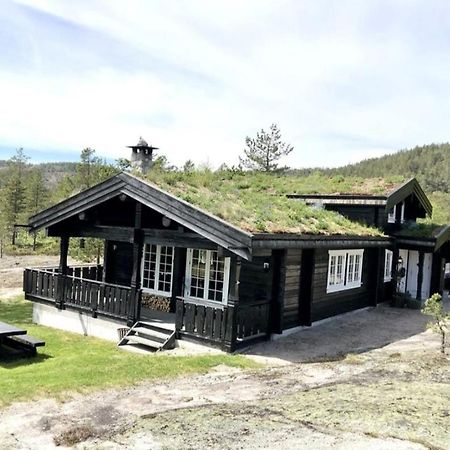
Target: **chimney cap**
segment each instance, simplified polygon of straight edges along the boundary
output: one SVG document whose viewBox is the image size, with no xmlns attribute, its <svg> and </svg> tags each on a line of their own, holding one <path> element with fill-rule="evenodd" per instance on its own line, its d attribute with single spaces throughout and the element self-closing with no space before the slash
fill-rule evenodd
<svg viewBox="0 0 450 450">
<path fill-rule="evenodd" d="M 155 147 L 154 147 L 148 144 L 141 136 L 137 144 L 133 146 L 127 146 L 127 148 L 136 149 L 141 149 L 156 150 L 159 148 Z"/>
</svg>

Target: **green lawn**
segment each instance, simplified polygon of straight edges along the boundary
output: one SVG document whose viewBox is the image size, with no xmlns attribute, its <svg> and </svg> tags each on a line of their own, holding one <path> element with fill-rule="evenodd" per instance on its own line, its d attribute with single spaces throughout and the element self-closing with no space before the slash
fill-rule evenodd
<svg viewBox="0 0 450 450">
<path fill-rule="evenodd" d="M 37 357 L 18 359 L 11 361 L 0 361 L 0 405 L 4 406 L 16 401 L 38 398 L 45 396 L 62 397 L 69 391 L 86 391 L 90 389 L 130 384 L 140 381 L 192 373 L 203 373 L 215 366 L 221 364 L 242 368 L 256 367 L 256 363 L 240 355 L 212 355 L 183 357 L 167 356 L 163 354 L 147 355 L 136 354 L 118 349 L 114 343 L 33 324 L 31 320 L 32 304 L 21 299 L 10 301 L 0 301 L 0 320 L 26 328 L 29 334 L 45 340 L 47 345 L 39 349 Z"/>
</svg>

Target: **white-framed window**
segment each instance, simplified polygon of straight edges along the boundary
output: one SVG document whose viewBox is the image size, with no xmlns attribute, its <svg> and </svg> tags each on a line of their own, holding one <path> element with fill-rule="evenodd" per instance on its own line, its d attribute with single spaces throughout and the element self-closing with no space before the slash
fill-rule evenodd
<svg viewBox="0 0 450 450">
<path fill-rule="evenodd" d="M 327 293 L 334 292 L 347 289 L 356 288 L 361 286 L 363 258 L 364 249 L 359 249 L 355 250 L 330 250 L 329 253 L 328 274 L 327 285 Z"/>
<path fill-rule="evenodd" d="M 173 268 L 174 248 L 170 246 L 165 246 L 153 244 L 145 244 L 143 256 L 141 282 L 143 291 L 168 296 L 170 296 L 172 292 Z"/>
<path fill-rule="evenodd" d="M 393 206 L 393 207 L 388 213 L 388 223 L 396 223 L 397 204 Z M 403 201 L 402 203 L 398 205 L 400 208 L 400 223 L 404 223 L 405 219 L 405 202 Z"/>
<path fill-rule="evenodd" d="M 394 205 L 392 209 L 388 212 L 388 223 L 395 223 L 396 221 L 396 206 L 398 205 Z"/>
<path fill-rule="evenodd" d="M 218 251 L 198 249 L 187 249 L 187 256 L 185 286 L 185 295 L 187 298 L 227 304 L 230 264 L 230 258 L 218 256 Z"/>
<path fill-rule="evenodd" d="M 392 272 L 393 252 L 390 250 L 386 249 L 385 252 L 384 276 L 384 281 L 386 282 L 391 281 L 392 277 Z"/>
</svg>

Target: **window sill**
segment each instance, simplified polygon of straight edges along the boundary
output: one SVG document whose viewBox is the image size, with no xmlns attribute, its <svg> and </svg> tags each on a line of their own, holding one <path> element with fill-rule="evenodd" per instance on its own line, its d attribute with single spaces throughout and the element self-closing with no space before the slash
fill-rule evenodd
<svg viewBox="0 0 450 450">
<path fill-rule="evenodd" d="M 362 283 L 355 285 L 354 284 L 350 285 L 343 285 L 331 287 L 327 287 L 326 293 L 333 293 L 355 289 L 360 288 L 362 285 Z"/>
<path fill-rule="evenodd" d="M 385 283 L 393 281 L 392 280 L 392 278 L 390 277 L 388 278 L 384 278 L 384 281 Z"/>
<path fill-rule="evenodd" d="M 172 294 L 168 292 L 156 291 L 145 288 L 142 288 L 142 292 L 146 294 L 157 296 L 165 297 L 167 298 L 171 298 Z"/>
<path fill-rule="evenodd" d="M 177 297 L 177 299 L 180 299 L 187 303 L 199 305 L 212 307 L 218 309 L 225 309 L 223 308 L 227 306 L 227 304 L 222 302 L 217 302 L 208 300 L 189 297 L 183 297 L 179 296 L 181 297 Z"/>
</svg>

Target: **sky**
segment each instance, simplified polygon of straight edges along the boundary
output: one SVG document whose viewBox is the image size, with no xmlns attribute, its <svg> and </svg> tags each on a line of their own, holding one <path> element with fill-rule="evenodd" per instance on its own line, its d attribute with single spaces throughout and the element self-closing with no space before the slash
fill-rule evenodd
<svg viewBox="0 0 450 450">
<path fill-rule="evenodd" d="M 148 1 L 144 0 L 22 0 L 18 1 L 0 0 L 0 159 L 7 159 L 21 146 L 34 162 L 77 160 L 81 149 L 90 147 L 107 160 L 130 156 L 126 146 L 135 144 L 141 136 L 174 164 L 181 166 L 188 158 L 199 164 L 216 167 L 222 163 L 237 164 L 245 146 L 245 138 L 276 122 L 285 141 L 295 149 L 282 163 L 294 167 L 333 167 L 419 145 L 450 141 L 450 3 L 446 0 L 225 0 Z"/>
</svg>

